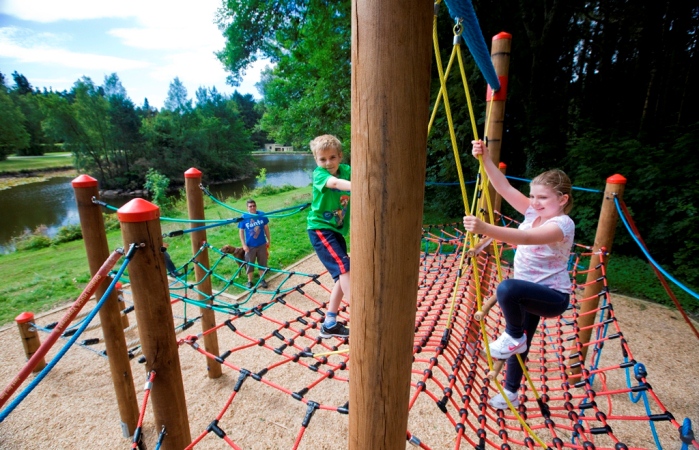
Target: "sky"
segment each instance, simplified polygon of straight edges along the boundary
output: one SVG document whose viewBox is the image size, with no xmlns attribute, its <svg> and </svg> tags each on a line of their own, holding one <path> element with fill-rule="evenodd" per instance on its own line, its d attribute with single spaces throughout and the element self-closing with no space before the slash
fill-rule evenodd
<svg viewBox="0 0 699 450">
<path fill-rule="evenodd" d="M 90 77 L 96 85 L 102 85 L 106 76 L 116 72 L 129 97 L 138 106 L 142 106 L 146 97 L 151 107 L 162 108 L 171 82 L 177 76 L 187 89 L 189 98 L 194 98 L 196 90 L 202 86 L 227 94 L 235 91 L 261 98 L 255 86 L 260 77 L 260 71 L 269 63 L 260 60 L 248 69 L 240 86 L 234 87 L 226 83 L 227 73 L 214 53 L 224 48 L 225 41 L 215 22 L 216 12 L 223 0 L 120 0 L 116 1 L 94 0 L 0 0 L 0 70 L 5 76 L 8 87 L 15 85 L 11 75 L 15 71 L 25 76 L 33 87 L 57 91 L 70 90 L 74 83 L 84 76 Z"/>
</svg>

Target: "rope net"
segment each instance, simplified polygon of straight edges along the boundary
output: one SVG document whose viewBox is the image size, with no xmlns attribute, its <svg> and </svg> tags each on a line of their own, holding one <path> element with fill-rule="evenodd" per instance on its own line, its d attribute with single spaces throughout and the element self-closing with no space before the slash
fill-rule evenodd
<svg viewBox="0 0 699 450">
<path fill-rule="evenodd" d="M 407 441 L 420 448 L 574 448 L 586 449 L 663 448 L 658 435 L 682 436 L 680 423 L 668 412 L 647 381 L 645 367 L 636 362 L 617 322 L 605 275 L 599 280 L 604 286 L 599 295 L 582 299 L 583 281 L 591 253 L 588 247 L 577 246 L 571 257 L 571 278 L 575 281 L 570 308 L 559 318 L 542 320 L 531 346 L 527 366 L 530 383 L 524 382 L 518 392 L 520 404 L 515 410 L 494 410 L 486 401 L 498 391 L 491 377 L 481 329 L 493 340 L 503 331 L 505 322 L 496 304 L 482 324 L 475 320 L 477 288 L 484 299 L 494 293 L 498 279 L 495 259 L 486 252 L 479 253 L 477 268 L 468 263 L 460 274 L 459 268 L 464 246 L 464 234 L 456 224 L 424 227 L 415 324 L 409 422 Z M 274 442 L 278 448 L 299 448 L 309 428 L 344 430 L 347 426 L 350 360 L 348 340 L 339 338 L 323 339 L 317 335 L 325 313 L 332 281 L 327 273 L 311 274 L 279 270 L 277 276 L 267 276 L 271 286 L 265 290 L 256 287 L 232 299 L 219 290 L 212 298 L 214 311 L 225 312 L 227 318 L 207 333 L 217 332 L 223 350 L 220 355 L 208 354 L 200 344 L 203 334 L 189 335 L 179 340 L 180 345 L 221 363 L 230 380 L 215 395 L 221 405 L 204 429 L 194 430 L 190 448 L 211 439 L 220 439 L 232 448 L 249 448 L 244 418 L 250 418 L 250 407 L 272 420 L 281 412 L 295 415 L 298 425 L 294 440 Z M 578 321 L 583 302 L 598 301 L 589 343 L 581 342 Z M 204 303 L 192 298 L 196 292 L 194 284 L 181 280 L 173 282 L 172 295 L 179 303 L 200 306 Z M 224 254 L 208 274 L 228 286 L 241 284 L 216 274 L 215 269 L 236 259 Z M 497 244 L 504 255 L 502 267 L 503 278 L 511 275 L 506 255 L 514 249 Z M 338 319 L 351 325 L 349 304 L 342 304 Z M 587 347 L 587 359 L 581 362 L 577 356 Z M 681 438 L 696 445 L 691 435 Z M 496 375 L 502 384 L 505 370 Z M 599 255 L 603 267 L 605 255 Z"/>
<path fill-rule="evenodd" d="M 526 364 L 528 378 L 518 390 L 519 407 L 497 411 L 486 403 L 498 391 L 484 347 L 483 333 L 492 341 L 503 331 L 505 322 L 496 304 L 481 323 L 476 319 L 477 297 L 488 298 L 495 292 L 499 278 L 496 258 L 484 250 L 459 269 L 464 251 L 470 251 L 460 224 L 426 226 L 423 230 L 416 311 L 407 441 L 421 449 L 466 448 L 557 448 L 586 449 L 663 448 L 662 436 L 699 448 L 689 428 L 680 425 L 660 401 L 647 380 L 645 366 L 636 361 L 617 321 L 606 277 L 604 254 L 597 254 L 603 276 L 593 282 L 603 286 L 599 294 L 583 299 L 587 272 L 592 253 L 588 247 L 576 246 L 569 260 L 573 286 L 570 308 L 560 317 L 540 321 Z M 224 365 L 224 375 L 209 399 L 210 404 L 195 406 L 198 399 L 189 399 L 190 417 L 193 406 L 209 415 L 192 421 L 193 439 L 189 449 L 216 438 L 235 448 L 250 448 L 248 418 L 263 417 L 271 423 L 298 423 L 294 439 L 274 437 L 277 448 L 300 448 L 309 428 L 321 434 L 329 428 L 347 436 L 350 358 L 348 339 L 318 337 L 333 282 L 326 271 L 318 274 L 260 268 L 269 283 L 268 289 L 245 289 L 244 262 L 207 244 L 182 267 L 184 276 L 171 282 L 171 294 L 179 344 Z M 208 307 L 219 313 L 218 325 L 206 333 L 218 333 L 221 355 L 208 354 L 200 343 L 204 335 L 183 333 L 200 317 L 186 312 L 191 306 Z M 214 280 L 215 293 L 208 297 L 198 290 L 191 274 L 203 249 L 210 249 L 215 258 L 204 276 Z M 502 278 L 510 277 L 512 248 L 497 242 Z M 592 334 L 588 343 L 581 341 L 579 319 L 588 314 L 596 317 L 587 330 Z M 104 356 L 99 337 L 87 337 L 83 345 Z M 342 303 L 338 319 L 351 325 L 350 305 Z M 581 315 L 582 303 L 599 301 L 599 306 Z M 139 354 L 138 340 L 129 342 L 129 351 L 135 356 Z M 156 424 L 159 442 L 168 437 Z M 84 320 L 79 316 L 64 337 Z M 138 332 L 131 323 L 126 337 Z M 580 361 L 579 355 L 586 347 L 587 359 Z M 503 384 L 504 369 L 495 376 Z M 125 313 L 132 310 L 125 295 Z M 183 349 L 182 361 L 192 360 Z M 513 219 L 503 218 L 507 225 L 516 223 Z"/>
</svg>

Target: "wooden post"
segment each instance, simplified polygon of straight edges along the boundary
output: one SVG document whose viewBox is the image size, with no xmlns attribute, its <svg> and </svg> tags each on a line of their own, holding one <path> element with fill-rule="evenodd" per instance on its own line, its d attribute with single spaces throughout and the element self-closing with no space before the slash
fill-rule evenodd
<svg viewBox="0 0 699 450">
<path fill-rule="evenodd" d="M 502 215 L 502 209 L 501 211 L 502 203 L 502 197 L 499 193 L 495 192 L 495 195 L 493 203 L 493 209 L 499 211 Z M 499 171 L 505 175 L 507 170 L 507 166 L 505 163 L 501 162 L 498 165 Z"/>
<path fill-rule="evenodd" d="M 195 220 L 201 220 L 205 219 L 203 194 L 200 185 L 202 177 L 202 172 L 195 168 L 191 168 L 184 173 L 189 218 Z M 208 249 L 204 248 L 199 254 L 195 268 L 195 274 L 198 285 L 198 299 L 210 305 L 214 302 L 210 299 L 212 292 L 211 278 L 206 272 L 210 267 L 209 262 Z M 216 320 L 214 311 L 208 308 L 200 308 L 202 330 L 203 334 L 216 327 Z M 207 240 L 206 229 L 190 232 L 192 254 L 196 255 Z M 204 347 L 207 352 L 214 355 L 220 355 L 216 331 L 204 335 Z M 208 378 L 217 378 L 221 376 L 222 372 L 220 363 L 213 359 L 206 358 Z M 201 225 L 191 222 L 190 229 Z"/>
<path fill-rule="evenodd" d="M 129 320 L 127 315 L 122 313 L 126 307 L 126 305 L 123 296 L 123 286 L 121 282 L 116 282 L 115 289 L 117 293 L 118 305 L 119 309 L 121 313 L 121 317 L 122 327 L 125 329 L 129 327 Z"/>
<path fill-rule="evenodd" d="M 33 326 L 34 320 L 34 314 L 30 312 L 23 312 L 15 318 L 19 331 L 27 360 L 31 358 L 40 346 L 41 344 L 37 329 Z M 46 365 L 45 358 L 42 358 L 31 371 L 34 373 L 40 372 Z"/>
<path fill-rule="evenodd" d="M 508 33 L 502 32 L 492 37 L 491 59 L 501 86 L 496 93 L 488 85 L 486 96 L 486 111 L 488 120 L 485 137 L 492 160 L 497 166 L 500 160 L 505 112 L 505 103 L 507 94 L 511 44 L 512 36 Z M 484 210 L 485 220 L 490 221 L 486 200 L 484 196 L 479 199 L 479 210 Z M 494 188 L 489 184 L 489 197 L 493 203 L 497 195 Z"/>
<path fill-rule="evenodd" d="M 627 179 L 618 173 L 606 179 L 606 186 L 595 238 L 592 251 L 596 253 L 603 249 L 606 253 L 604 261 L 608 264 L 619 216 L 615 204 L 615 197 L 622 199 Z M 594 269 L 587 273 L 587 285 L 584 291 L 582 298 L 590 300 L 581 303 L 580 316 L 578 320 L 578 325 L 580 329 L 579 338 L 582 345 L 587 344 L 590 340 L 592 328 L 582 329 L 593 325 L 597 314 L 584 314 L 597 308 L 599 304 L 599 298 L 598 294 L 602 291 L 603 283 L 600 279 L 602 272 L 598 254 L 593 254 L 590 259 L 589 268 Z M 585 361 L 588 346 L 584 346 L 581 351 L 580 358 L 574 357 L 570 360 L 571 369 L 570 374 L 580 374 L 580 368 L 576 363 Z"/>
<path fill-rule="evenodd" d="M 119 408 L 122 431 L 125 437 L 133 435 L 137 426 L 139 414 L 139 409 L 122 322 L 117 292 L 113 289 L 108 298 L 100 309 L 99 314 L 110 370 Z M 96 179 L 86 175 L 80 175 L 72 181 L 76 199 L 84 243 L 91 275 L 94 276 L 104 262 L 110 255 L 101 207 L 92 201 L 93 197 L 99 199 L 98 183 Z M 96 299 L 101 299 L 112 280 L 107 278 L 97 288 L 95 292 Z"/>
<path fill-rule="evenodd" d="M 151 392 L 151 403 L 155 418 L 156 430 L 164 426 L 168 435 L 163 442 L 163 450 L 180 450 L 191 444 L 191 435 L 188 421 L 186 403 L 173 316 L 171 306 L 164 257 L 161 251 L 162 243 L 161 229 L 159 221 L 160 211 L 157 206 L 143 199 L 135 198 L 116 211 L 121 224 L 122 235 L 125 248 L 133 244 L 140 245 L 128 267 L 133 301 L 147 373 L 155 370 L 156 376 Z"/>
<path fill-rule="evenodd" d="M 427 127 L 429 116 L 429 100 L 433 3 L 398 0 L 354 0 L 352 7 L 352 141 L 351 250 L 352 254 L 350 344 L 352 374 L 350 378 L 349 449 L 360 450 L 405 449 L 416 304 L 426 161 Z"/>
</svg>

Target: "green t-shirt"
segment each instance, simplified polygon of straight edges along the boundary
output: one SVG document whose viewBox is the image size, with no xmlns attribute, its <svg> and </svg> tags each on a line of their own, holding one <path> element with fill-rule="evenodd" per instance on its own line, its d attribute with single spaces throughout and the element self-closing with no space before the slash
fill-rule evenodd
<svg viewBox="0 0 699 450">
<path fill-rule="evenodd" d="M 345 236 L 349 229 L 350 196 L 350 192 L 327 188 L 326 184 L 328 180 L 332 175 L 324 168 L 317 166 L 313 173 L 313 190 L 311 208 L 308 214 L 307 223 L 307 229 L 329 229 L 340 233 Z M 351 167 L 346 164 L 340 164 L 337 171 L 336 178 L 351 181 Z"/>
</svg>

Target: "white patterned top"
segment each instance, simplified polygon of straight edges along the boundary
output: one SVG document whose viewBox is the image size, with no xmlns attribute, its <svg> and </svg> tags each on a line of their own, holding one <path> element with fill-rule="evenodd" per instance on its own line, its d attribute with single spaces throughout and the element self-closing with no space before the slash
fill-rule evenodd
<svg viewBox="0 0 699 450">
<path fill-rule="evenodd" d="M 569 216 L 565 214 L 553 217 L 540 225 L 551 222 L 559 226 L 564 236 L 562 240 L 551 244 L 537 245 L 518 245 L 514 261 L 514 278 L 532 282 L 546 286 L 557 291 L 569 294 L 571 287 L 571 281 L 568 273 L 567 266 L 574 239 L 575 229 L 575 224 Z M 525 230 L 531 229 L 534 221 L 538 216 L 533 208 L 529 207 L 525 213 L 525 219 L 518 229 Z"/>
</svg>

